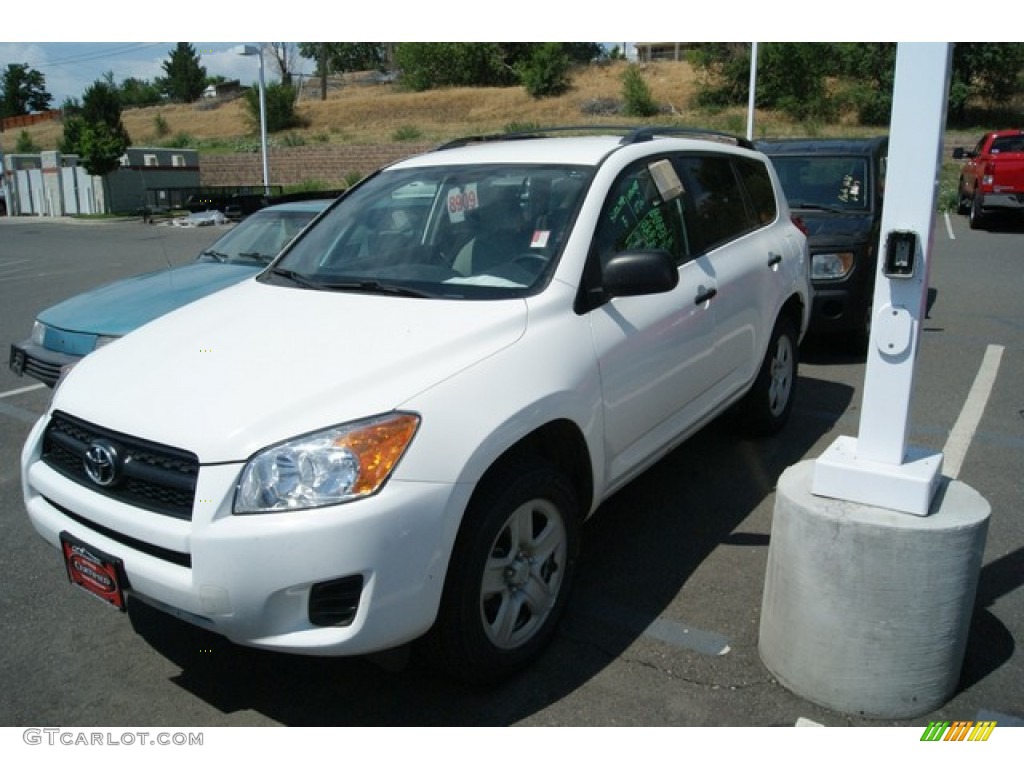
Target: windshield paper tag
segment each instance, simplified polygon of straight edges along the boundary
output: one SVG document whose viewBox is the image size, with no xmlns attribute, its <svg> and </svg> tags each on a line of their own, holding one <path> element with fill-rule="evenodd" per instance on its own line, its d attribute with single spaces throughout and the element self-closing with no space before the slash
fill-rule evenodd
<svg viewBox="0 0 1024 768">
<path fill-rule="evenodd" d="M 464 190 L 456 187 L 449 190 L 447 198 L 447 207 L 450 223 L 462 223 L 465 219 L 465 212 L 476 209 L 479 205 L 476 182 L 465 185 Z"/>
</svg>

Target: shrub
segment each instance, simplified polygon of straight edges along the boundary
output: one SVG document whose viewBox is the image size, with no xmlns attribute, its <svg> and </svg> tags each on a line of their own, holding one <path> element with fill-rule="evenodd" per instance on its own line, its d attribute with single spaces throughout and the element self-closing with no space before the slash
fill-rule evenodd
<svg viewBox="0 0 1024 768">
<path fill-rule="evenodd" d="M 543 127 L 539 124 L 534 122 L 514 122 L 506 124 L 503 128 L 503 132 L 507 134 L 518 133 L 523 133 L 540 130 Z"/>
<path fill-rule="evenodd" d="M 18 153 L 32 154 L 40 152 L 40 147 L 34 141 L 32 137 L 27 130 L 22 130 L 19 134 L 16 143 L 15 151 Z"/>
<path fill-rule="evenodd" d="M 165 143 L 165 146 L 172 148 L 191 148 L 195 146 L 196 142 L 193 136 L 185 132 L 178 132 L 175 136 Z"/>
<path fill-rule="evenodd" d="M 396 142 L 411 141 L 415 141 L 421 139 L 423 135 L 422 131 L 418 127 L 405 125 L 397 128 L 392 134 L 392 140 Z"/>
<path fill-rule="evenodd" d="M 153 121 L 155 133 L 158 138 L 164 138 L 169 135 L 170 131 L 169 124 L 162 114 L 158 113 L 154 117 Z"/>
<path fill-rule="evenodd" d="M 295 110 L 296 92 L 293 87 L 276 83 L 272 83 L 265 86 L 265 97 L 267 132 L 271 133 L 289 129 L 303 127 L 304 122 Z M 260 115 L 259 92 L 258 86 L 254 86 L 245 93 L 245 101 L 250 120 L 256 132 L 260 130 Z"/>
<path fill-rule="evenodd" d="M 659 110 L 653 99 L 650 88 L 643 78 L 639 67 L 635 64 L 630 64 L 624 72 L 622 77 L 624 106 L 623 113 L 629 116 L 642 117 L 648 117 L 657 114 Z"/>
</svg>

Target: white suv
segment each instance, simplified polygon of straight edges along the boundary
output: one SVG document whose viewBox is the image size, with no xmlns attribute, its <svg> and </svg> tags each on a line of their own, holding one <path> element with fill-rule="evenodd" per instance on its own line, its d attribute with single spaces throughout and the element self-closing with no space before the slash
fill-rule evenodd
<svg viewBox="0 0 1024 768">
<path fill-rule="evenodd" d="M 542 651 L 565 607 L 577 559 L 581 524 L 605 499 L 712 419 L 734 407 L 753 431 L 768 434 L 782 427 L 791 409 L 797 375 L 797 347 L 808 320 L 807 248 L 768 160 L 742 142 L 643 128 L 628 134 L 469 139 L 392 165 L 369 178 L 337 202 L 259 276 L 171 313 L 85 358 L 66 377 L 23 449 L 23 489 L 29 516 L 41 536 L 61 550 L 71 581 L 121 608 L 135 597 L 242 644 L 303 654 L 359 655 L 422 639 L 434 659 L 463 679 L 490 681 L 520 668 Z"/>
</svg>

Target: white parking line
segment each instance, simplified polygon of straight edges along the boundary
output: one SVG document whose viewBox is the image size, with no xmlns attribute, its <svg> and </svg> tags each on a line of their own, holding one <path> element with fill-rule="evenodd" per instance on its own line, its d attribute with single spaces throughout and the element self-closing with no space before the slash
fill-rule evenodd
<svg viewBox="0 0 1024 768">
<path fill-rule="evenodd" d="M 967 451 L 984 411 L 998 372 L 1004 347 L 999 345 L 989 345 L 963 408 L 947 439 L 943 452 L 943 474 L 953 479 L 957 478 Z"/>
<path fill-rule="evenodd" d="M 953 231 L 951 220 L 948 211 L 944 212 L 944 217 L 948 236 L 951 241 L 956 239 L 955 235 Z"/>
<path fill-rule="evenodd" d="M 37 384 L 2 393 L 0 393 L 0 398 L 4 398 L 13 396 L 36 390 L 45 387 L 45 384 L 40 383 Z"/>
</svg>

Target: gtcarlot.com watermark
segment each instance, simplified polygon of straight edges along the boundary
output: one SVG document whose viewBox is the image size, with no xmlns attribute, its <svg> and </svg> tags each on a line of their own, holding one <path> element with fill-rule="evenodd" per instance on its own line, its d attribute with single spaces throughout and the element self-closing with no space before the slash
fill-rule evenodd
<svg viewBox="0 0 1024 768">
<path fill-rule="evenodd" d="M 145 731 L 94 731 L 49 727 L 45 728 L 28 728 L 23 731 L 22 738 L 25 744 L 32 745 L 61 746 L 202 746 L 204 734 L 191 732 Z"/>
</svg>

